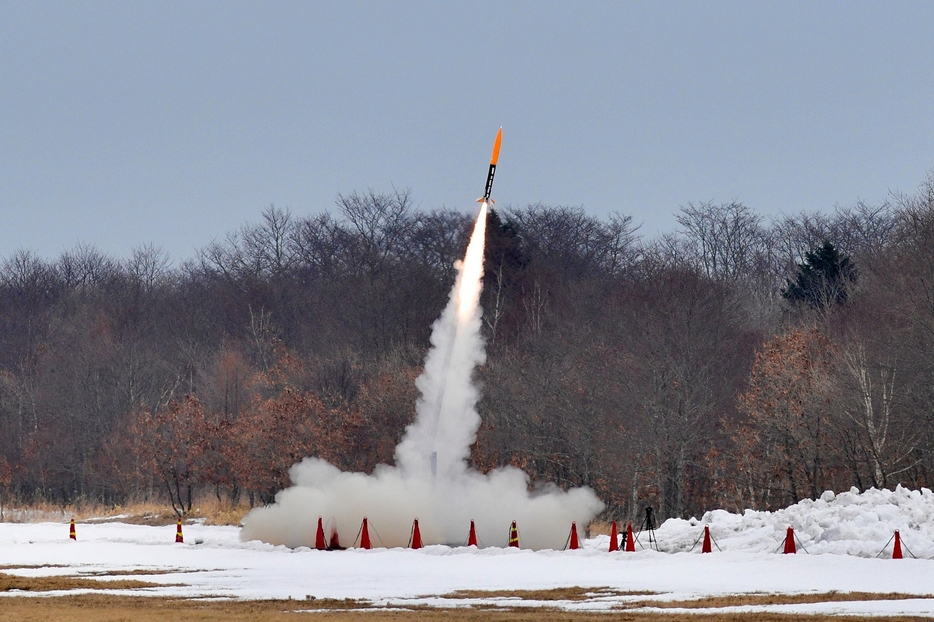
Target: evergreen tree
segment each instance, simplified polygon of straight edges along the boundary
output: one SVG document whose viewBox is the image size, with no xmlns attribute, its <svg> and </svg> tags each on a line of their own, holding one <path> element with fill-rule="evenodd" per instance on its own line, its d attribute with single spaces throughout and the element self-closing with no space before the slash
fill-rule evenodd
<svg viewBox="0 0 934 622">
<path fill-rule="evenodd" d="M 822 310 L 833 304 L 841 304 L 847 300 L 849 286 L 856 281 L 856 270 L 849 257 L 840 255 L 839 251 L 826 239 L 820 247 L 805 254 L 805 261 L 798 265 L 797 273 L 794 280 L 788 279 L 782 293 L 783 297 L 793 303 L 803 303 L 817 310 Z"/>
</svg>

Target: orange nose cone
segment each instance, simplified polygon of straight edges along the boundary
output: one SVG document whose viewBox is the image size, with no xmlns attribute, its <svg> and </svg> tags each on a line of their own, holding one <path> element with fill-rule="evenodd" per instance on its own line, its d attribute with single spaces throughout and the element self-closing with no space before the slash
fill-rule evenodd
<svg viewBox="0 0 934 622">
<path fill-rule="evenodd" d="M 491 161 L 491 165 L 496 165 L 498 161 L 502 137 L 502 126 L 498 131 L 495 141 L 493 149 Z"/>
</svg>

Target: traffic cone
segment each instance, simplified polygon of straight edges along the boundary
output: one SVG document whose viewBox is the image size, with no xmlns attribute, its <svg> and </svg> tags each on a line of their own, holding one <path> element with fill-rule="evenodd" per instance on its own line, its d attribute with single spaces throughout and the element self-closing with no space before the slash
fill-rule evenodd
<svg viewBox="0 0 934 622">
<path fill-rule="evenodd" d="M 784 554 L 796 554 L 795 538 L 793 529 L 790 525 L 787 529 L 785 542 L 784 543 Z"/>
<path fill-rule="evenodd" d="M 76 540 L 76 535 L 75 522 L 73 518 L 72 518 L 70 522 L 70 526 L 69 535 L 70 539 L 75 540 Z"/>
<path fill-rule="evenodd" d="M 411 549 L 419 549 L 423 547 L 422 541 L 419 528 L 418 520 L 419 519 L 415 518 L 413 524 L 411 539 Z"/>
<path fill-rule="evenodd" d="M 702 553 L 711 553 L 712 551 L 711 539 L 709 527 L 708 525 L 705 525 L 704 530 L 704 536 L 702 548 Z"/>
<path fill-rule="evenodd" d="M 177 527 L 175 541 L 177 543 L 183 543 L 184 541 L 183 539 L 182 522 L 181 518 L 178 518 L 177 523 Z"/>
<path fill-rule="evenodd" d="M 569 537 L 569 544 L 568 549 L 572 550 L 576 550 L 580 548 L 576 525 L 576 522 L 572 522 L 571 530 Z"/>
<path fill-rule="evenodd" d="M 519 540 L 517 526 L 516 521 L 512 521 L 509 534 L 508 547 L 520 548 L 519 544 Z"/>
<path fill-rule="evenodd" d="M 627 524 L 627 529 L 625 551 L 628 552 L 635 552 L 635 544 L 632 526 L 631 522 Z"/>
<path fill-rule="evenodd" d="M 328 550 L 340 550 L 343 548 L 340 546 L 339 535 L 336 528 L 332 528 L 332 529 L 328 545 Z"/>
<path fill-rule="evenodd" d="M 467 546 L 473 546 L 478 547 L 478 543 L 474 520 L 471 520 L 468 538 Z"/>
<path fill-rule="evenodd" d="M 361 548 L 367 550 L 371 549 L 371 544 L 370 537 L 368 531 L 368 519 L 364 516 L 361 531 Z"/>
<path fill-rule="evenodd" d="M 317 526 L 315 542 L 315 549 L 320 550 L 325 550 L 327 549 L 324 532 L 323 525 L 322 517 L 319 516 Z"/>
<path fill-rule="evenodd" d="M 614 552 L 619 550 L 618 537 L 618 529 L 616 521 L 613 521 L 611 525 L 611 530 L 609 546 L 609 552 Z"/>
<path fill-rule="evenodd" d="M 894 540 L 893 559 L 902 559 L 903 557 L 902 551 L 900 534 L 898 530 L 895 531 Z"/>
</svg>

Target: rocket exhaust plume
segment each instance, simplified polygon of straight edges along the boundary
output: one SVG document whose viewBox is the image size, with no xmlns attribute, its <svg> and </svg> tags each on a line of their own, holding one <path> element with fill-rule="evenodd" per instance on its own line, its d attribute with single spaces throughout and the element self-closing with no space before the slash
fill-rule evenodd
<svg viewBox="0 0 934 622">
<path fill-rule="evenodd" d="M 481 420 L 475 408 L 480 394 L 472 379 L 473 370 L 486 361 L 481 329 L 480 297 L 483 272 L 483 250 L 489 198 L 502 135 L 498 133 L 484 196 L 464 259 L 455 264 L 457 275 L 447 305 L 432 327 L 431 343 L 422 375 L 415 381 L 421 395 L 416 405 L 416 417 L 395 450 L 396 466 L 378 465 L 372 474 L 343 472 L 320 458 L 306 458 L 291 468 L 293 486 L 276 494 L 276 504 L 252 510 L 243 520 L 241 541 L 256 540 L 293 547 L 314 545 L 317 515 L 333 519 L 341 536 L 350 542 L 355 534 L 350 532 L 367 516 L 386 546 L 406 546 L 414 517 L 418 517 L 424 544 L 462 543 L 464 526 L 474 519 L 479 540 L 491 546 L 506 546 L 509 525 L 514 519 L 523 525 L 523 548 L 562 548 L 567 537 L 567 525 L 574 521 L 586 525 L 604 506 L 588 487 L 563 491 L 552 484 L 531 488 L 527 474 L 510 466 L 484 474 L 468 467 L 469 452 Z"/>
</svg>

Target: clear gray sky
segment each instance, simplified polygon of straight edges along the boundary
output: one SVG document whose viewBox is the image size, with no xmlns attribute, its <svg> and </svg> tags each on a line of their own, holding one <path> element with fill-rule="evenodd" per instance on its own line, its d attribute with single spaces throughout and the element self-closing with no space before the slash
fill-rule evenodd
<svg viewBox="0 0 934 622">
<path fill-rule="evenodd" d="M 337 193 L 410 187 L 421 210 L 443 206 L 468 211 L 481 193 L 496 128 L 505 127 L 494 195 L 500 205 L 582 205 L 590 214 L 631 213 L 647 234 L 675 229 L 673 213 L 688 201 L 737 199 L 766 215 L 885 200 L 890 190 L 914 191 L 934 165 L 934 2 L 380 2 L 52 2 L 0 0 L 0 258 L 25 247 L 50 258 L 82 241 L 121 257 L 141 243 L 152 242 L 179 258 L 192 257 L 195 249 L 258 216 L 271 202 L 301 215 L 332 209 Z"/>
</svg>

